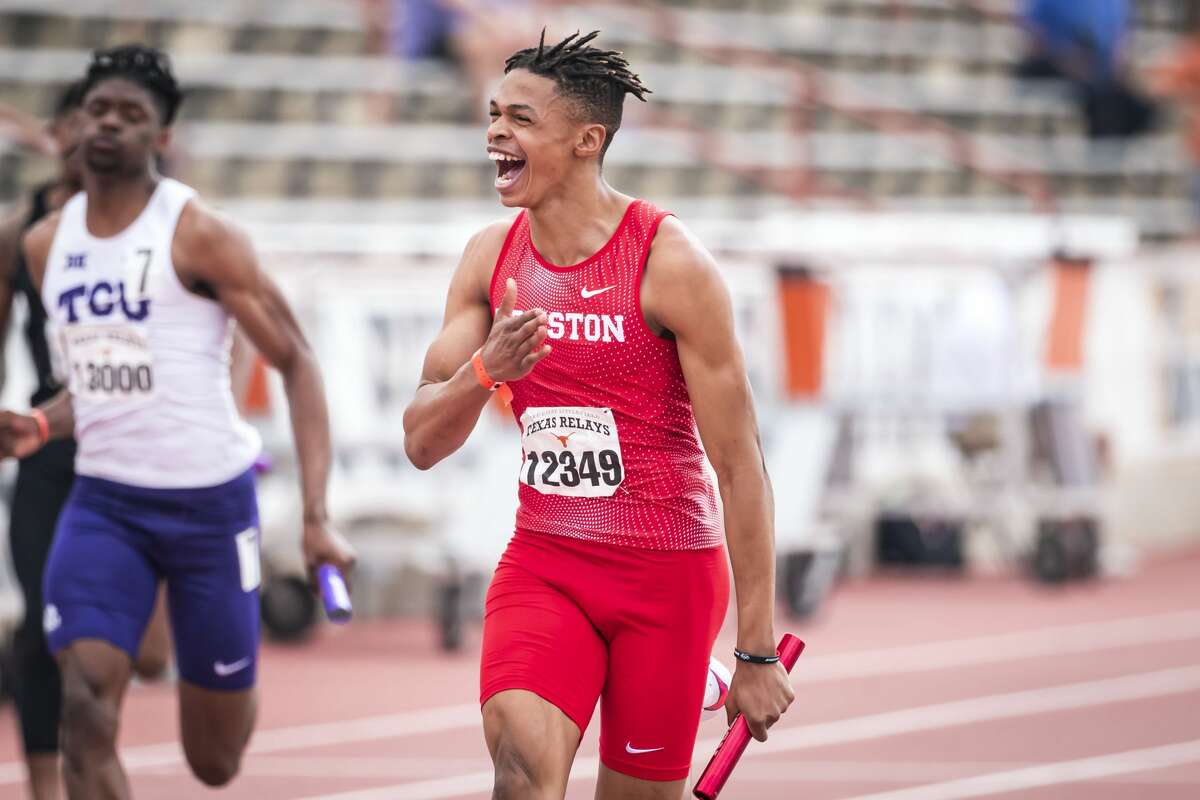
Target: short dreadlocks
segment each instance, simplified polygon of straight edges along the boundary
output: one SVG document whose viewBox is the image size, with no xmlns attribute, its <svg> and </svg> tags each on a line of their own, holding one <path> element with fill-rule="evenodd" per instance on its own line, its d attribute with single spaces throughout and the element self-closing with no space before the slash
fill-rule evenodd
<svg viewBox="0 0 1200 800">
<path fill-rule="evenodd" d="M 645 102 L 645 95 L 651 92 L 629 68 L 629 64 L 619 51 L 597 49 L 587 44 L 600 34 L 598 30 L 582 36 L 577 32 L 549 48 L 545 45 L 545 30 L 543 28 L 538 46 L 520 50 L 508 58 L 505 65 L 505 74 L 520 68 L 554 81 L 560 94 L 570 99 L 576 106 L 581 117 L 602 124 L 607 132 L 601 155 L 602 159 L 621 123 L 624 97 L 628 93 Z"/>
<path fill-rule="evenodd" d="M 158 109 L 163 126 L 171 126 L 183 98 L 183 94 L 173 74 L 169 56 L 154 48 L 137 44 L 127 44 L 104 50 L 95 51 L 83 83 L 84 96 L 101 81 L 111 78 L 120 78 L 128 80 L 144 88 L 151 94 Z"/>
</svg>

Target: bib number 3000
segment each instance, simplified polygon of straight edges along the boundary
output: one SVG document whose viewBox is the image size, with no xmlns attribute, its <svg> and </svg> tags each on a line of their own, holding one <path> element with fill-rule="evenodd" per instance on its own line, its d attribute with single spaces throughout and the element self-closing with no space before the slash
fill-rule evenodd
<svg viewBox="0 0 1200 800">
<path fill-rule="evenodd" d="M 94 401 L 145 399 L 154 395 L 154 375 L 152 354 L 144 337 L 138 330 L 124 326 L 80 326 L 68 326 L 64 333 L 66 351 L 70 367 L 70 387 L 72 394 L 79 398 Z"/>
<path fill-rule="evenodd" d="M 625 478 L 618 434 L 611 409 L 586 407 L 528 408 L 521 416 L 523 454 L 520 482 L 542 493 L 584 497 L 610 497 Z"/>
</svg>

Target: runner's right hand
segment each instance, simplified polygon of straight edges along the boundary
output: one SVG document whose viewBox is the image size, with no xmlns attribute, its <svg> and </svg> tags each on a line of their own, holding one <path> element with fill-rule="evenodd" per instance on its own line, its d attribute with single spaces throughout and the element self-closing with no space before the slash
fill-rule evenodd
<svg viewBox="0 0 1200 800">
<path fill-rule="evenodd" d="M 517 380 L 526 376 L 536 364 L 550 353 L 551 346 L 545 343 L 548 331 L 548 320 L 546 312 L 541 309 L 532 309 L 516 316 L 512 314 L 518 293 L 516 282 L 510 278 L 507 282 L 504 296 L 496 314 L 491 331 L 481 351 L 481 356 L 485 370 L 494 381 L 503 382 Z"/>
<path fill-rule="evenodd" d="M 309 575 L 310 584 L 315 591 L 320 591 L 316 573 L 321 564 L 331 564 L 338 568 L 349 589 L 351 585 L 352 575 L 357 558 L 355 549 L 344 536 L 327 522 L 310 521 L 305 523 L 302 538 L 302 552 Z"/>
<path fill-rule="evenodd" d="M 0 458 L 6 458 L 10 457 L 23 458 L 39 450 L 43 445 L 37 423 L 34 417 L 9 411 L 0 411 Z"/>
<path fill-rule="evenodd" d="M 738 662 L 730 685 L 725 707 L 730 725 L 738 713 L 742 714 L 753 738 L 761 742 L 767 740 L 767 731 L 789 707 L 795 697 L 786 669 L 778 662 L 771 664 L 750 664 Z"/>
</svg>

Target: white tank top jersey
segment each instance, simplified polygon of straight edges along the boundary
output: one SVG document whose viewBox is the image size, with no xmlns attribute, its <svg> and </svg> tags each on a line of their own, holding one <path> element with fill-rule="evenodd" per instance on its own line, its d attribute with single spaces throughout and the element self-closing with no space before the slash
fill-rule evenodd
<svg viewBox="0 0 1200 800">
<path fill-rule="evenodd" d="M 132 224 L 112 238 L 91 236 L 86 225 L 87 195 L 80 191 L 64 207 L 44 272 L 42 295 L 53 338 L 61 349 L 60 367 L 71 392 L 78 445 L 76 470 L 79 474 L 146 488 L 204 488 L 229 481 L 250 467 L 262 447 L 257 432 L 238 416 L 230 384 L 230 351 L 234 322 L 221 305 L 188 290 L 179 280 L 170 254 L 176 225 L 194 190 L 180 182 L 162 178 L 145 208 Z"/>
</svg>

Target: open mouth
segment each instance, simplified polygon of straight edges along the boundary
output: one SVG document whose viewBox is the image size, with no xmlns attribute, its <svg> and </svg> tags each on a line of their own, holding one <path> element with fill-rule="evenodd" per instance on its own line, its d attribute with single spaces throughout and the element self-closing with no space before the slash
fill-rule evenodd
<svg viewBox="0 0 1200 800">
<path fill-rule="evenodd" d="M 108 137 L 95 137 L 87 142 L 89 148 L 94 151 L 106 152 L 113 152 L 117 150 L 118 146 L 116 140 Z"/>
<path fill-rule="evenodd" d="M 525 160 L 506 154 L 493 151 L 488 154 L 489 159 L 496 163 L 497 169 L 497 177 L 495 181 L 495 187 L 502 190 L 513 185 L 523 172 L 526 164 Z"/>
</svg>

